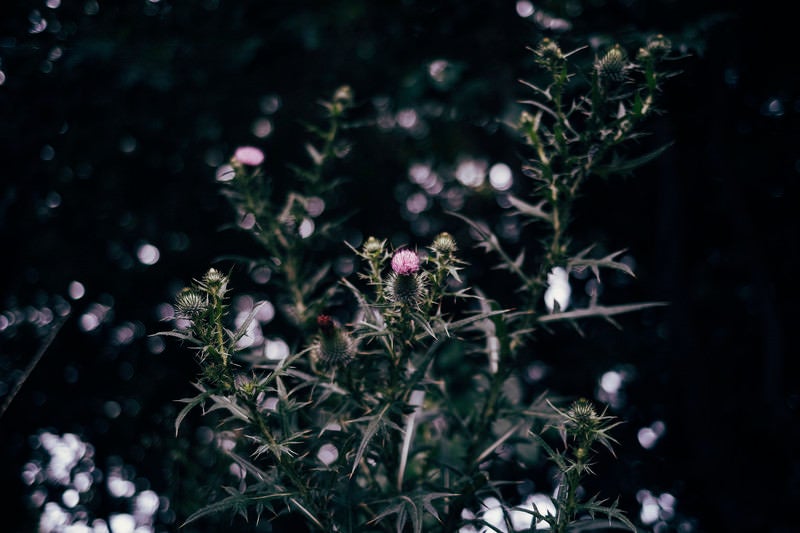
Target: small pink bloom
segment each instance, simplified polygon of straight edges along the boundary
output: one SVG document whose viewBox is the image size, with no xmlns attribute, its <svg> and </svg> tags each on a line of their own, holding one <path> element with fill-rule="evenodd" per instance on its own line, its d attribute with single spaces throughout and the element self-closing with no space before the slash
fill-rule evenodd
<svg viewBox="0 0 800 533">
<path fill-rule="evenodd" d="M 416 252 L 407 249 L 403 249 L 396 252 L 392 258 L 391 265 L 394 272 L 401 275 L 407 275 L 415 273 L 420 269 L 420 259 Z"/>
<path fill-rule="evenodd" d="M 265 157 L 263 152 L 258 148 L 251 146 L 241 146 L 235 152 L 233 158 L 241 164 L 251 166 L 258 166 L 263 162 Z"/>
</svg>

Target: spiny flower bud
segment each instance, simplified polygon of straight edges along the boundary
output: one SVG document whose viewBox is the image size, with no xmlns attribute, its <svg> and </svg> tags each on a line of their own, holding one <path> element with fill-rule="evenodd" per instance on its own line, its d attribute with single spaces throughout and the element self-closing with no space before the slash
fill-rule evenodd
<svg viewBox="0 0 800 533">
<path fill-rule="evenodd" d="M 594 429 L 599 426 L 600 419 L 594 407 L 590 401 L 584 398 L 581 398 L 572 403 L 567 413 L 571 423 L 578 427 L 586 429 Z"/>
<path fill-rule="evenodd" d="M 205 294 L 195 289 L 189 287 L 185 287 L 177 294 L 175 302 L 178 313 L 181 317 L 192 319 L 207 309 L 208 305 L 207 298 Z"/>
<path fill-rule="evenodd" d="M 608 50 L 604 56 L 595 62 L 595 67 L 601 78 L 613 82 L 619 82 L 624 81 L 626 77 L 627 63 L 627 55 L 623 48 L 618 43 Z"/>
<path fill-rule="evenodd" d="M 244 374 L 237 374 L 234 379 L 234 384 L 237 390 L 241 391 L 245 395 L 250 397 L 255 396 L 256 392 L 258 392 L 258 387 L 256 381 L 251 377 Z"/>
<path fill-rule="evenodd" d="M 381 241 L 374 237 L 375 236 L 370 236 L 366 241 L 363 246 L 363 251 L 365 255 L 374 256 L 378 256 L 382 253 L 384 249 L 385 241 Z"/>
<path fill-rule="evenodd" d="M 210 268 L 203 277 L 202 281 L 198 283 L 199 288 L 206 292 L 207 294 L 219 299 L 223 299 L 227 290 L 228 277 L 218 270 L 213 268 Z"/>
<path fill-rule="evenodd" d="M 412 250 L 402 249 L 395 252 L 391 262 L 392 270 L 397 274 L 403 276 L 407 276 L 418 272 L 420 265 L 420 260 L 418 254 Z"/>
<path fill-rule="evenodd" d="M 386 297 L 389 301 L 415 307 L 419 306 L 424 300 L 427 293 L 426 281 L 427 279 L 425 273 L 418 273 L 406 275 L 402 275 L 396 272 L 391 272 L 388 277 L 385 284 L 385 291 Z"/>
<path fill-rule="evenodd" d="M 672 41 L 662 34 L 658 34 L 649 38 L 645 48 L 651 55 L 657 59 L 660 59 L 669 54 L 672 48 Z"/>
<path fill-rule="evenodd" d="M 446 232 L 442 232 L 435 237 L 431 246 L 431 249 L 436 253 L 447 255 L 454 253 L 457 249 L 457 244 L 451 235 Z"/>
<path fill-rule="evenodd" d="M 565 57 L 562 51 L 556 42 L 548 38 L 544 38 L 534 52 L 536 56 L 536 61 L 543 66 L 551 68 L 562 64 L 565 59 Z"/>
<path fill-rule="evenodd" d="M 214 268 L 210 268 L 204 276 L 203 280 L 206 285 L 211 286 L 219 286 L 227 282 L 227 277 L 218 270 Z"/>
<path fill-rule="evenodd" d="M 320 332 L 314 349 L 314 353 L 318 360 L 324 365 L 329 367 L 345 365 L 351 361 L 355 355 L 356 351 L 356 344 L 350 335 L 341 328 L 336 325 L 331 316 L 322 314 L 318 316 L 317 321 Z"/>
</svg>

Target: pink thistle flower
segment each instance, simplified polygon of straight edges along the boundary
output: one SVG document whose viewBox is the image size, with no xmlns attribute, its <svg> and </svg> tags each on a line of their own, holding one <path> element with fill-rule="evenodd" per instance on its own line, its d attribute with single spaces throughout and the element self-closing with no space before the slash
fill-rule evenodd
<svg viewBox="0 0 800 533">
<path fill-rule="evenodd" d="M 241 164 L 249 166 L 257 166 L 263 163 L 265 157 L 263 152 L 258 148 L 251 146 L 242 146 L 237 148 L 234 154 L 233 159 Z"/>
<path fill-rule="evenodd" d="M 392 269 L 396 274 L 403 275 L 408 275 L 416 273 L 420 267 L 420 259 L 416 252 L 407 249 L 403 249 L 396 252 L 393 257 L 391 263 Z"/>
</svg>

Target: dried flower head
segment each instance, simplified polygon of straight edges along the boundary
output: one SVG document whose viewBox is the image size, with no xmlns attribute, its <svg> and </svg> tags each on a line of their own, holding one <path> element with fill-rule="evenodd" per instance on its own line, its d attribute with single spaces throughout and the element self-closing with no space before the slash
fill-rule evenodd
<svg viewBox="0 0 800 533">
<path fill-rule="evenodd" d="M 420 259 L 417 253 L 411 250 L 406 249 L 402 249 L 395 252 L 391 262 L 392 270 L 397 274 L 404 276 L 413 274 L 419 271 L 420 265 Z"/>
<path fill-rule="evenodd" d="M 251 146 L 242 146 L 237 148 L 232 159 L 232 163 L 238 163 L 247 166 L 257 166 L 262 164 L 265 158 L 264 153 L 258 148 Z"/>
</svg>

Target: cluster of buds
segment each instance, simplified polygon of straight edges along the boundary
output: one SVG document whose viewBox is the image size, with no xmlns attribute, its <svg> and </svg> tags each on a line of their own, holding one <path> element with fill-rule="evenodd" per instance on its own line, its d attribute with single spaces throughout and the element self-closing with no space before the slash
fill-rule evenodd
<svg viewBox="0 0 800 533">
<path fill-rule="evenodd" d="M 195 281 L 193 285 L 180 290 L 175 299 L 175 305 L 178 317 L 194 320 L 201 316 L 209 309 L 212 304 L 212 300 L 221 301 L 224 297 L 227 289 L 228 277 L 217 269 L 211 268 L 206 273 L 200 281 Z"/>
</svg>

